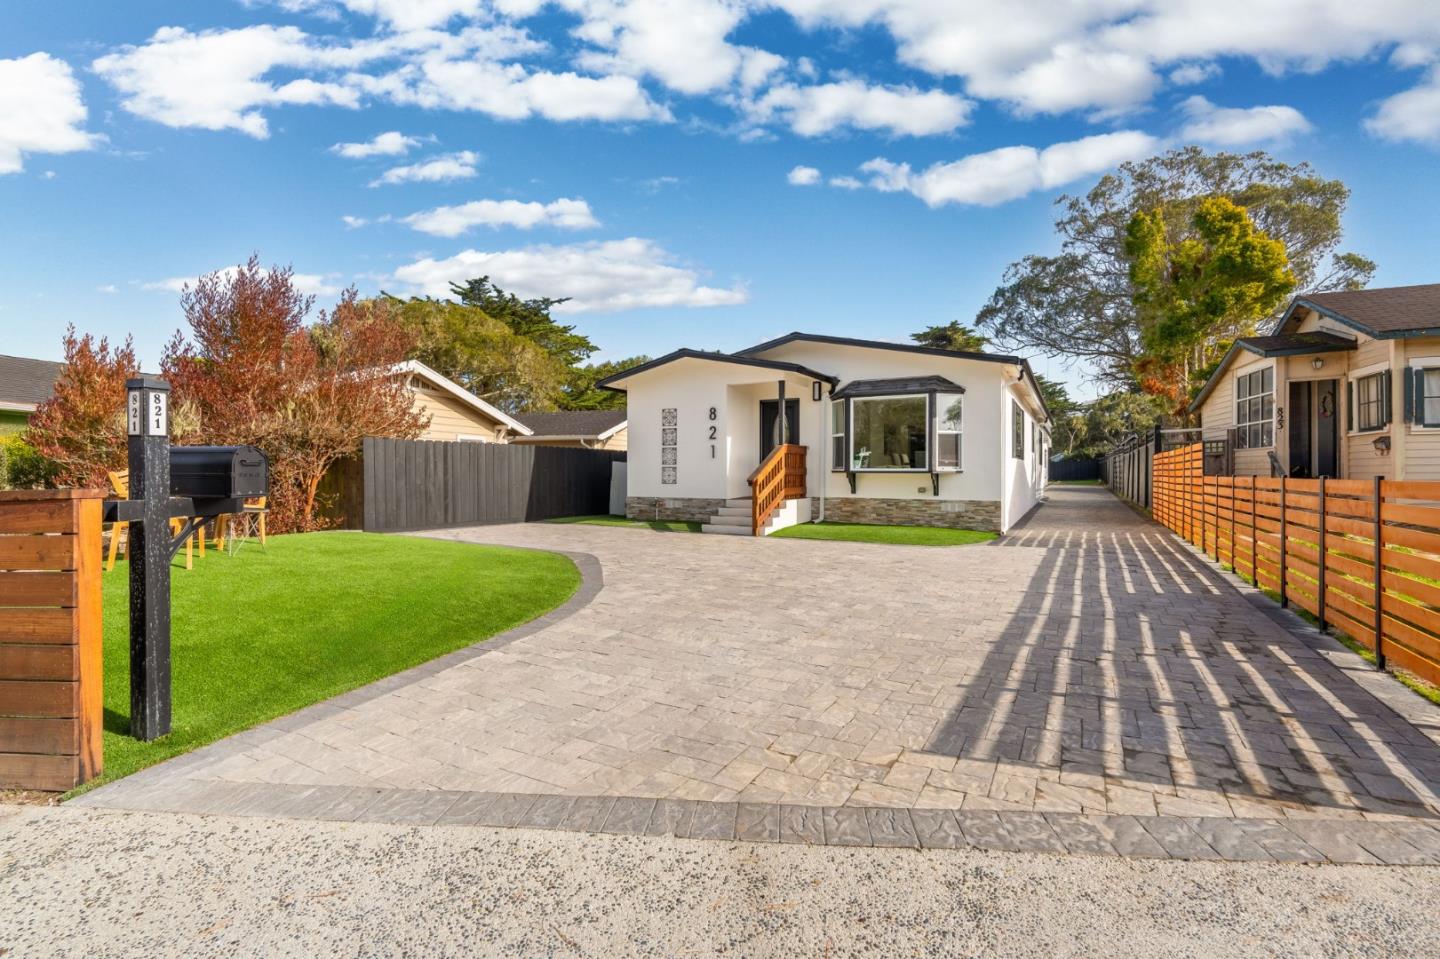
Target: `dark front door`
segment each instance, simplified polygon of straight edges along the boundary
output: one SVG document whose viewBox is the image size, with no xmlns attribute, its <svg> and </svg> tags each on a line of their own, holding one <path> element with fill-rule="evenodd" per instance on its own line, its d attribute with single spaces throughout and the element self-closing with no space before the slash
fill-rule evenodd
<svg viewBox="0 0 1440 959">
<path fill-rule="evenodd" d="M 1291 382 L 1289 388 L 1288 431 L 1289 475 L 1293 477 L 1334 477 L 1338 475 L 1338 425 L 1337 380 L 1324 380 Z"/>
<path fill-rule="evenodd" d="M 778 400 L 761 400 L 760 405 L 760 457 L 762 462 L 780 443 L 780 427 L 778 415 Z M 788 436 L 789 443 L 798 443 L 799 431 L 799 399 L 787 399 L 785 404 Z"/>
</svg>

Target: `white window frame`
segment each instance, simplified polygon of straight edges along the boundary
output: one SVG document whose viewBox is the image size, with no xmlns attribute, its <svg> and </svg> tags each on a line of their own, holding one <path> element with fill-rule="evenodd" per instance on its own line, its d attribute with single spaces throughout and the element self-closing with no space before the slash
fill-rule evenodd
<svg viewBox="0 0 1440 959">
<path fill-rule="evenodd" d="M 933 471 L 937 473 L 958 473 L 964 471 L 965 452 L 964 431 L 964 394 L 956 392 L 935 392 L 932 404 L 934 408 L 934 448 L 930 455 L 933 463 Z M 960 414 L 959 427 L 955 429 L 941 429 L 941 397 L 953 397 L 960 406 Z M 939 443 L 941 434 L 957 436 L 957 465 L 950 467 L 942 467 L 939 462 Z"/>
<path fill-rule="evenodd" d="M 935 452 L 930 449 L 930 437 L 933 432 L 929 427 L 933 417 L 933 405 L 930 394 L 921 392 L 877 395 L 853 396 L 847 398 L 848 407 L 847 412 L 847 472 L 859 473 L 920 474 L 930 474 Z M 855 409 L 856 403 L 892 399 L 917 399 L 924 399 L 926 406 L 924 422 L 927 426 L 926 433 L 927 448 L 926 453 L 927 465 L 921 468 L 911 467 L 855 467 L 854 430 Z"/>
<path fill-rule="evenodd" d="M 1440 431 L 1440 421 L 1426 423 L 1424 419 L 1424 399 L 1423 387 L 1412 395 L 1414 419 L 1409 424 L 1411 432 L 1431 432 Z M 1411 377 L 1413 382 L 1414 371 L 1430 372 L 1431 371 L 1440 372 L 1440 356 L 1410 357 L 1407 362 L 1406 375 Z"/>
<path fill-rule="evenodd" d="M 493 438 L 476 434 L 456 433 L 456 442 L 474 442 L 490 444 L 496 442 Z"/>
<path fill-rule="evenodd" d="M 830 466 L 831 472 L 847 472 L 851 461 L 848 455 L 847 426 L 849 412 L 848 397 L 836 400 L 831 399 L 829 440 L 830 444 L 829 453 L 833 461 Z M 840 432 L 835 432 L 836 408 L 839 408 Z M 835 457 L 834 453 L 836 446 L 835 441 L 838 437 L 840 441 L 839 446 L 841 456 Z"/>
<path fill-rule="evenodd" d="M 1382 388 L 1380 397 L 1382 425 L 1362 429 L 1360 417 L 1361 406 L 1359 393 L 1361 381 L 1373 377 L 1379 377 L 1383 387 L 1383 375 L 1390 367 L 1389 363 L 1382 362 L 1351 371 L 1346 375 L 1350 388 L 1347 392 L 1347 399 L 1353 403 L 1349 418 L 1351 427 L 1346 434 L 1352 436 L 1362 436 L 1384 432 L 1390 424 L 1386 420 L 1387 412 L 1384 408 L 1384 392 Z"/>
<path fill-rule="evenodd" d="M 1241 420 L 1240 403 L 1264 397 L 1267 393 L 1263 392 L 1247 395 L 1243 401 L 1240 395 L 1240 381 L 1244 378 L 1257 374 L 1262 374 L 1268 370 L 1270 374 L 1270 389 L 1268 393 L 1271 399 L 1271 411 L 1268 423 L 1270 430 L 1270 442 L 1257 445 L 1250 445 L 1247 438 L 1246 444 L 1236 448 L 1251 450 L 1276 449 L 1275 411 L 1276 407 L 1277 371 L 1275 363 L 1253 365 L 1234 372 L 1232 382 L 1232 405 L 1234 413 L 1234 427 L 1236 434 L 1253 426 L 1264 426 L 1268 424 L 1264 418 L 1256 420 Z"/>
</svg>

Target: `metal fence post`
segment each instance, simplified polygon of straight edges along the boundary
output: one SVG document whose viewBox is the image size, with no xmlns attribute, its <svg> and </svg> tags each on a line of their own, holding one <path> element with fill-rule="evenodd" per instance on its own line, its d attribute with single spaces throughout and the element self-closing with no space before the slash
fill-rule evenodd
<svg viewBox="0 0 1440 959">
<path fill-rule="evenodd" d="M 1375 582 L 1374 601 L 1375 656 L 1377 669 L 1384 671 L 1386 667 L 1386 658 L 1383 645 L 1383 598 L 1384 594 L 1383 577 L 1383 564 L 1382 477 L 1377 475 L 1374 480 L 1374 545 L 1375 561 L 1374 578 Z"/>
<path fill-rule="evenodd" d="M 1319 629 L 1323 632 L 1327 630 L 1326 607 L 1326 477 L 1322 476 L 1318 479 L 1319 487 L 1319 500 L 1318 507 L 1319 519 L 1317 607 L 1318 611 Z"/>
<path fill-rule="evenodd" d="M 1280 479 L 1280 521 L 1279 560 L 1279 600 L 1282 608 L 1288 608 L 1287 579 L 1287 546 L 1286 489 L 1286 477 L 1282 475 Z"/>
</svg>

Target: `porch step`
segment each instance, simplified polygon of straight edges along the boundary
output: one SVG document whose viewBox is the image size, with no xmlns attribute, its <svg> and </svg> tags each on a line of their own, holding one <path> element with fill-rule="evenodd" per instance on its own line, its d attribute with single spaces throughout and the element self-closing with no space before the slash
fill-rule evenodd
<svg viewBox="0 0 1440 959">
<path fill-rule="evenodd" d="M 719 516 L 737 516 L 750 517 L 752 512 L 752 508 L 748 502 L 742 506 L 724 506 L 717 508 L 714 515 Z"/>
<path fill-rule="evenodd" d="M 734 514 L 724 514 L 718 513 L 711 516 L 709 520 L 710 524 L 715 525 L 738 526 L 750 527 L 752 518 L 748 512 L 742 515 Z"/>
<path fill-rule="evenodd" d="M 751 497 L 743 497 L 739 498 L 732 498 L 725 500 L 725 508 L 736 508 L 743 507 L 747 509 L 751 508 L 753 501 Z"/>
<path fill-rule="evenodd" d="M 743 525 L 737 525 L 723 524 L 711 522 L 702 525 L 700 530 L 704 533 L 747 536 L 752 535 L 748 519 Z"/>
</svg>

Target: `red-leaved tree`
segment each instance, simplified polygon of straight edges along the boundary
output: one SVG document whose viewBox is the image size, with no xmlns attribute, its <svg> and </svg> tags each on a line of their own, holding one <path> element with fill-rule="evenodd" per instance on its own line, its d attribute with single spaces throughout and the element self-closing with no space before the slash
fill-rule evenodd
<svg viewBox="0 0 1440 959">
<path fill-rule="evenodd" d="M 291 268 L 262 269 L 255 255 L 238 268 L 206 275 L 182 292 L 181 303 L 190 333 L 177 332 L 165 349 L 161 367 L 179 401 L 191 403 L 199 414 L 199 434 L 208 444 L 254 444 L 271 460 L 271 524 L 277 531 L 317 529 L 316 494 L 326 470 L 338 459 L 357 452 L 365 435 L 411 438 L 423 431 L 425 418 L 416 413 L 402 379 L 390 373 L 413 345 L 413 337 L 391 314 L 387 304 L 358 302 L 354 289 L 345 292 L 336 308 L 310 327 L 305 321 L 314 301 L 296 289 Z"/>
<path fill-rule="evenodd" d="M 55 384 L 52 397 L 41 404 L 30 419 L 25 439 L 56 466 L 55 481 L 59 486 L 109 488 L 107 472 L 126 468 L 125 380 L 138 375 L 138 364 L 130 338 L 114 349 L 104 337 L 97 341 L 89 334 L 78 336 L 72 324 L 64 336 L 65 363 Z"/>
</svg>

